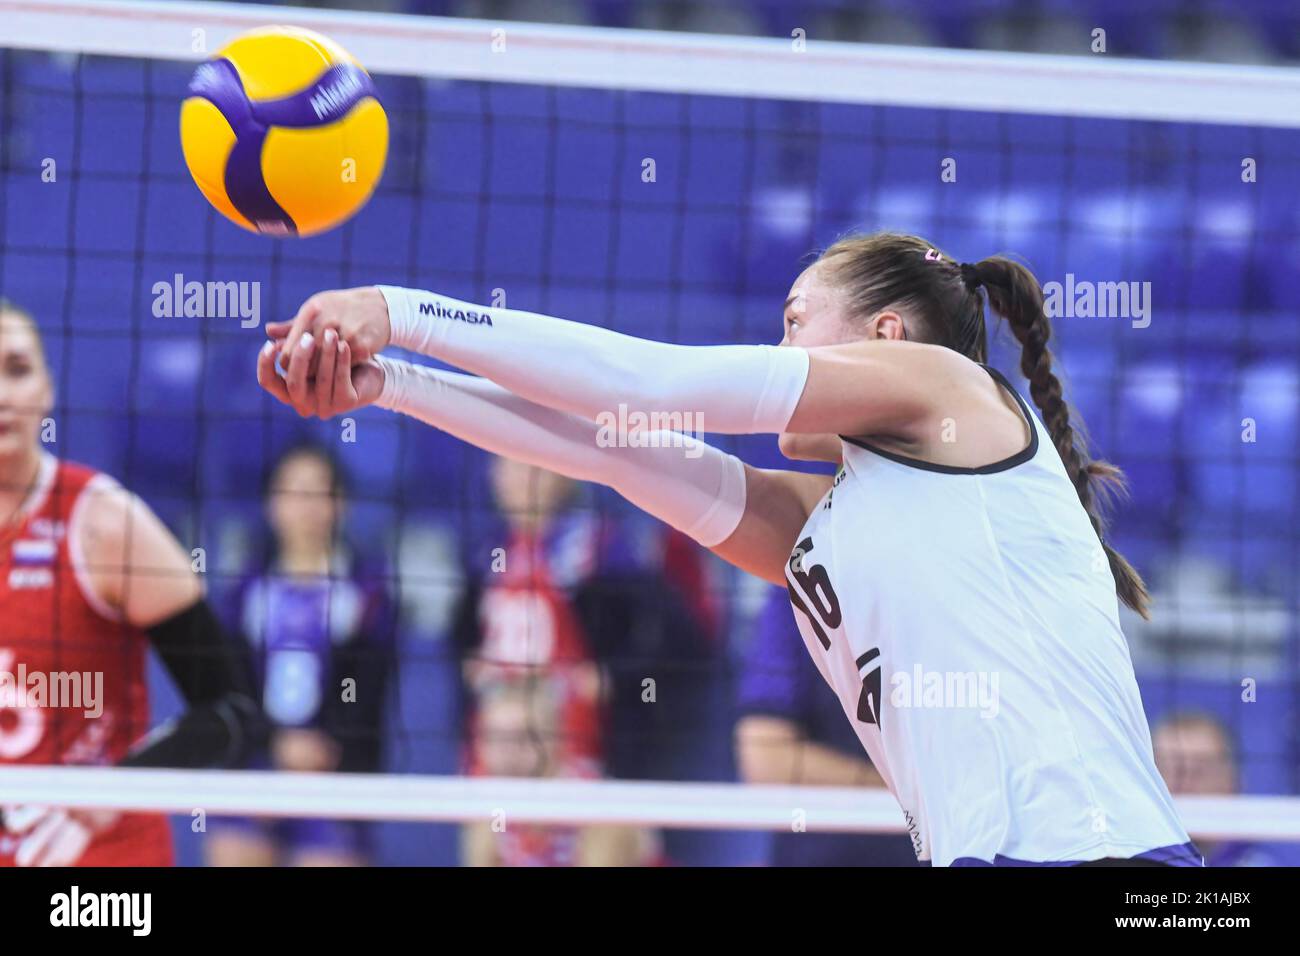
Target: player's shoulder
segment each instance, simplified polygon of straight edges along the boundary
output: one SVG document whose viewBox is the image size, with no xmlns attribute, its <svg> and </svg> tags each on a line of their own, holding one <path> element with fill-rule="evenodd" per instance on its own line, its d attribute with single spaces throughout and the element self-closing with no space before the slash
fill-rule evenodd
<svg viewBox="0 0 1300 956">
<path fill-rule="evenodd" d="M 940 344 L 906 341 L 864 339 L 836 347 L 845 349 L 846 353 L 862 360 L 873 359 L 888 366 L 895 378 L 912 386 L 920 386 L 926 393 L 941 399 L 953 391 L 970 396 L 975 393 L 996 394 L 998 374 L 988 366 L 954 349 Z"/>
<path fill-rule="evenodd" d="M 73 527 L 84 527 L 88 518 L 104 509 L 103 501 L 111 496 L 112 489 L 121 489 L 115 480 L 91 466 L 46 454 L 42 459 L 38 495 L 43 514 L 56 520 L 67 521 Z"/>
<path fill-rule="evenodd" d="M 53 486 L 65 500 L 101 479 L 102 472 L 91 466 L 75 461 L 48 456 L 46 460 L 48 468 L 53 478 Z"/>
<path fill-rule="evenodd" d="M 107 473 L 90 465 L 67 459 L 56 459 L 57 479 L 58 484 L 65 492 L 70 491 L 85 492 L 93 496 L 105 495 L 114 492 L 121 493 L 123 487 L 116 479 Z"/>
<path fill-rule="evenodd" d="M 81 487 L 80 500 L 80 509 L 88 519 L 97 523 L 122 521 L 139 503 L 139 499 L 108 473 L 91 470 Z"/>
<path fill-rule="evenodd" d="M 75 469 L 77 488 L 75 496 L 70 495 L 72 510 L 70 515 L 71 531 L 86 549 L 93 552 L 100 546 L 124 542 L 138 522 L 157 520 L 146 503 L 108 473 L 85 466 L 70 463 L 69 467 Z"/>
<path fill-rule="evenodd" d="M 87 482 L 100 473 L 97 469 L 79 462 L 66 459 L 56 459 L 57 472 L 60 478 L 72 482 Z"/>
</svg>

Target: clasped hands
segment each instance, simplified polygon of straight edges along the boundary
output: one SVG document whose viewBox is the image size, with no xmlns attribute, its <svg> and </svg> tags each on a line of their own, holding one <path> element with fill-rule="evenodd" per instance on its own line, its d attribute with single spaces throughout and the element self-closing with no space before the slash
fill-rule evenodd
<svg viewBox="0 0 1300 956">
<path fill-rule="evenodd" d="M 266 324 L 267 341 L 257 359 L 257 381 L 263 389 L 304 417 L 326 419 L 373 403 L 381 395 L 385 373 L 373 359 L 391 342 L 391 327 L 385 298 L 375 286 L 319 293 L 306 300 L 292 320 Z"/>
</svg>

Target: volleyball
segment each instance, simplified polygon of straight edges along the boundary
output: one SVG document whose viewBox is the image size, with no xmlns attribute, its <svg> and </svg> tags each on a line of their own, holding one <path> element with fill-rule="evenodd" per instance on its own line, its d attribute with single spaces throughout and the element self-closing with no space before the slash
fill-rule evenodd
<svg viewBox="0 0 1300 956">
<path fill-rule="evenodd" d="M 245 229 L 274 237 L 309 236 L 332 228 L 351 218 L 368 200 L 383 174 L 388 144 L 387 118 L 368 73 L 345 49 L 323 35 L 297 27 L 275 26 L 242 33 L 196 69 L 180 114 L 180 135 L 185 160 L 194 181 L 211 204 L 226 217 Z"/>
</svg>

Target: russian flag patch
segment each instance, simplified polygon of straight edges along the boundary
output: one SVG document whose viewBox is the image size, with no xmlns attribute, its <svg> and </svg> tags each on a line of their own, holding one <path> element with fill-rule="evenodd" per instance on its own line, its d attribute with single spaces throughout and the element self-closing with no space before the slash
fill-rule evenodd
<svg viewBox="0 0 1300 956">
<path fill-rule="evenodd" d="M 57 552 L 57 546 L 55 542 L 46 540 L 28 540 L 15 540 L 12 549 L 12 556 L 13 564 L 17 566 L 33 566 L 48 565 L 54 562 Z"/>
</svg>

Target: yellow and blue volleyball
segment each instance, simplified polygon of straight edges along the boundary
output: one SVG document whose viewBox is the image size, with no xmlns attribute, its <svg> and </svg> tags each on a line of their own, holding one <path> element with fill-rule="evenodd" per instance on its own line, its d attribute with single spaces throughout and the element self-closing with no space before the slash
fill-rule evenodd
<svg viewBox="0 0 1300 956">
<path fill-rule="evenodd" d="M 330 39 L 306 29 L 278 26 L 251 31 L 238 36 L 196 70 L 181 110 L 180 129 L 184 157 L 192 177 L 208 201 L 225 216 L 245 229 L 272 236 L 310 236 L 343 223 L 366 203 L 381 178 L 387 156 L 388 132 L 387 116 L 377 98 L 371 77 L 349 53 Z"/>
</svg>

